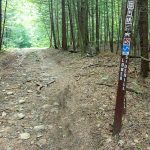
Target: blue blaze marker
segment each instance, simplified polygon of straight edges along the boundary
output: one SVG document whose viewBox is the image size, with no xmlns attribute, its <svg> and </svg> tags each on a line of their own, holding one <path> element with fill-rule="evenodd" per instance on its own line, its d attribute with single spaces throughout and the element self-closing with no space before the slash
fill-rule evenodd
<svg viewBox="0 0 150 150">
<path fill-rule="evenodd" d="M 130 49 L 130 45 L 127 44 L 123 44 L 122 53 L 122 55 L 129 55 Z"/>
</svg>

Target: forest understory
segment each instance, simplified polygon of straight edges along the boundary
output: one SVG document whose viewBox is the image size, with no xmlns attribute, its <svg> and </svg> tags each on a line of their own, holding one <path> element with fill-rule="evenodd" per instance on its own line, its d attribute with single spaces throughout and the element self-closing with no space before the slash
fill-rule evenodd
<svg viewBox="0 0 150 150">
<path fill-rule="evenodd" d="M 114 117 L 114 112 L 116 97 L 116 92 L 118 80 L 118 75 L 120 56 L 112 53 L 101 53 L 97 56 L 93 57 L 84 57 L 77 53 L 73 53 L 52 49 L 22 49 L 22 50 L 7 52 L 1 54 L 0 61 L 0 145 L 0 150 L 150 150 L 150 77 L 143 80 L 139 77 L 139 71 L 138 73 L 140 63 L 132 59 L 131 59 L 130 63 L 127 90 L 127 114 L 124 116 L 122 130 L 119 136 L 113 137 L 112 134 L 112 128 Z"/>
</svg>

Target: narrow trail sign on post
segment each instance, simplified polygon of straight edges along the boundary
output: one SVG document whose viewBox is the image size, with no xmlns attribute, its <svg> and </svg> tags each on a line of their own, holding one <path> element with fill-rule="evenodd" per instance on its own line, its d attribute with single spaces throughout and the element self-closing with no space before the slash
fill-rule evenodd
<svg viewBox="0 0 150 150">
<path fill-rule="evenodd" d="M 131 48 L 131 39 L 132 35 L 133 17 L 135 5 L 135 0 L 128 0 L 127 5 L 126 12 L 125 25 L 123 41 L 122 50 L 120 65 L 119 73 L 119 77 L 117 93 L 116 104 L 115 113 L 113 129 L 113 135 L 115 135 L 119 133 L 121 129 L 122 123 L 122 118 L 126 108 L 126 91 L 127 77 L 129 61 L 129 55 Z"/>
</svg>

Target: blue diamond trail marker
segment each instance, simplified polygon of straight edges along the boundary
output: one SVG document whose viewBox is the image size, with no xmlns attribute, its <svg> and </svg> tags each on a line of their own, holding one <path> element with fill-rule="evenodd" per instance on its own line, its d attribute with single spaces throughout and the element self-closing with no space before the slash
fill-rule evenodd
<svg viewBox="0 0 150 150">
<path fill-rule="evenodd" d="M 126 92 L 127 78 L 129 62 L 129 54 L 131 50 L 131 41 L 132 35 L 133 17 L 135 5 L 136 0 L 128 0 L 127 4 L 126 13 L 124 34 L 122 47 L 122 51 L 120 64 L 119 75 L 118 87 L 117 92 L 116 104 L 115 111 L 114 121 L 113 128 L 113 135 L 119 134 L 121 130 L 122 124 L 122 119 L 123 115 L 126 111 Z"/>
</svg>

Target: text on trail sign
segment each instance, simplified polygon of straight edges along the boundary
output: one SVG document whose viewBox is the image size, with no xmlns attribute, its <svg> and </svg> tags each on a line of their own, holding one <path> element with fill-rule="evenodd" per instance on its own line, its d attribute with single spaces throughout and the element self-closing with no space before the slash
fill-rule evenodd
<svg viewBox="0 0 150 150">
<path fill-rule="evenodd" d="M 134 4 L 134 1 L 130 0 L 132 1 L 128 1 L 127 8 L 127 13 L 125 21 L 125 32 L 123 42 L 122 51 L 122 55 L 129 55 L 131 47 L 131 31 L 133 19 Z"/>
<path fill-rule="evenodd" d="M 127 74 L 128 64 L 128 56 L 126 56 L 124 60 L 122 57 L 121 61 L 120 72 L 120 76 L 119 80 L 123 82 L 122 86 L 123 84 L 122 89 L 124 91 L 125 91 L 127 78 Z"/>
</svg>

